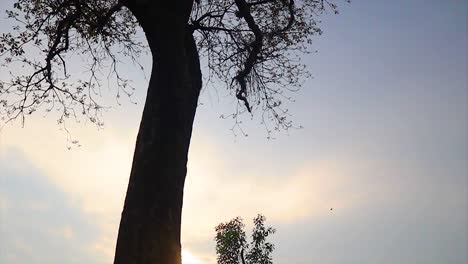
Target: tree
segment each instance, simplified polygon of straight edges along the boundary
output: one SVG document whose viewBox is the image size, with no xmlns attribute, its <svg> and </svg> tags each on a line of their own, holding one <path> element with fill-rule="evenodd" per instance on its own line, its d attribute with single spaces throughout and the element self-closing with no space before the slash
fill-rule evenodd
<svg viewBox="0 0 468 264">
<path fill-rule="evenodd" d="M 237 217 L 228 222 L 219 224 L 215 229 L 216 233 L 215 239 L 216 245 L 217 260 L 218 264 L 273 264 L 271 254 L 274 249 L 274 245 L 266 241 L 269 235 L 275 233 L 275 229 L 271 227 L 265 226 L 266 217 L 260 214 L 253 219 L 254 227 L 252 233 L 252 241 L 249 243 L 246 242 L 246 237 L 244 229 L 244 224 L 241 218 Z"/>
<path fill-rule="evenodd" d="M 17 0 L 12 10 L 7 11 L 8 16 L 17 22 L 13 30 L 0 36 L 0 54 L 4 66 L 20 69 L 11 71 L 12 80 L 0 82 L 0 115 L 5 122 L 17 119 L 24 121 L 26 116 L 41 110 L 48 112 L 58 110 L 58 121 L 61 125 L 69 118 L 83 117 L 100 126 L 102 106 L 95 95 L 99 93 L 102 77 L 99 73 L 106 68 L 115 85 L 118 97 L 123 93 L 131 96 L 134 88 L 119 70 L 121 55 L 135 60 L 147 47 L 134 38 L 139 26 L 143 30 L 153 61 L 144 109 L 137 138 L 131 173 L 119 230 L 114 264 L 181 263 L 180 226 L 187 158 L 195 112 L 202 83 L 199 55 L 203 56 L 209 69 L 208 77 L 223 82 L 239 102 L 234 117 L 243 112 L 259 111 L 264 121 L 270 120 L 275 129 L 287 129 L 291 126 L 281 100 L 288 97 L 286 91 L 296 89 L 306 71 L 298 59 L 307 49 L 312 37 L 321 33 L 316 17 L 328 10 L 337 13 L 337 6 L 330 0 L 197 0 L 161 1 L 139 0 L 43 0 Z M 70 74 L 67 62 L 73 56 L 80 56 L 86 63 L 88 76 L 84 78 Z M 268 133 L 273 129 L 267 126 Z"/>
</svg>

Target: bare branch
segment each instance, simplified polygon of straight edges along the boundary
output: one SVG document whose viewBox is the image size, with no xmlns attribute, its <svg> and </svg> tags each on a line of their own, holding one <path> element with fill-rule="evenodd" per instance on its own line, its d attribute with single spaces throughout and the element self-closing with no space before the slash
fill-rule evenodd
<svg viewBox="0 0 468 264">
<path fill-rule="evenodd" d="M 210 80 L 222 81 L 235 96 L 247 112 L 251 113 L 256 109 L 262 112 L 262 123 L 273 122 L 273 128 L 268 130 L 288 129 L 293 127 L 289 119 L 290 114 L 282 102 L 292 100 L 292 96 L 288 93 L 297 91 L 305 79 L 310 76 L 305 66 L 300 60 L 303 55 L 309 53 L 312 37 L 322 33 L 317 18 L 327 10 L 337 11 L 335 4 L 330 1 L 314 0 L 295 1 L 289 0 L 205 0 L 196 4 L 189 24 L 195 32 L 201 56 L 206 56 L 208 63 L 208 75 Z M 244 111 L 236 107 L 235 120 Z"/>
<path fill-rule="evenodd" d="M 28 0 L 18 0 L 14 6 L 14 10 L 7 10 L 8 16 L 16 20 L 19 24 L 12 33 L 5 33 L 0 36 L 0 57 L 4 62 L 1 66 L 12 68 L 21 67 L 21 71 L 12 71 L 11 82 L 0 82 L 0 118 L 7 123 L 19 117 L 23 123 L 26 116 L 42 108 L 47 113 L 55 110 L 59 110 L 58 123 L 63 124 L 66 118 L 73 117 L 77 120 L 79 113 L 98 126 L 104 125 L 100 119 L 101 111 L 104 107 L 94 97 L 99 92 L 101 69 L 109 68 L 108 78 L 112 77 L 116 84 L 117 97 L 121 92 L 131 97 L 134 88 L 130 84 L 117 70 L 121 61 L 116 58 L 122 54 L 128 56 L 134 61 L 145 47 L 134 39 L 138 23 L 132 14 L 124 8 L 122 2 L 98 0 L 94 1 L 76 0 L 42 1 Z M 73 78 L 67 70 L 67 57 L 81 55 L 88 64 L 88 77 Z M 38 61 L 28 53 L 35 49 L 39 50 L 44 60 Z"/>
</svg>

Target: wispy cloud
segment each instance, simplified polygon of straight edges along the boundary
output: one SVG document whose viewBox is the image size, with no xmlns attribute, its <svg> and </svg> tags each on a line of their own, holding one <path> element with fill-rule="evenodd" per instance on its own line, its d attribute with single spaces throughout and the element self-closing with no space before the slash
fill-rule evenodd
<svg viewBox="0 0 468 264">
<path fill-rule="evenodd" d="M 73 205 L 68 196 L 53 184 L 16 148 L 4 149 L 7 154 L 0 159 L 1 182 L 0 191 L 4 201 L 8 201 L 6 206 L 1 207 L 0 238 L 0 263 L 63 263 L 65 258 L 67 263 L 99 263 L 94 260 L 95 256 L 86 251 L 87 244 L 96 239 L 96 233 L 97 227 L 87 219 L 80 208 Z M 21 164 L 21 170 L 15 169 Z"/>
</svg>

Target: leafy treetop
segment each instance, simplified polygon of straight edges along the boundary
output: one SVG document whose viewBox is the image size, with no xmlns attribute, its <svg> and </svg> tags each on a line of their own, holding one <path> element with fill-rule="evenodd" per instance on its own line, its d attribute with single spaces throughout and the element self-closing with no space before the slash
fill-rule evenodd
<svg viewBox="0 0 468 264">
<path fill-rule="evenodd" d="M 113 78 L 118 96 L 122 93 L 131 96 L 134 89 L 118 69 L 123 55 L 129 57 L 135 62 L 147 46 L 136 38 L 138 23 L 127 6 L 138 0 L 96 0 L 92 1 L 80 0 L 17 0 L 12 9 L 6 11 L 8 16 L 17 22 L 12 31 L 0 35 L 0 55 L 3 67 L 21 67 L 21 70 L 10 71 L 10 81 L 0 81 L 0 117 L 6 122 L 18 118 L 22 119 L 38 110 L 59 110 L 59 123 L 70 117 L 78 118 L 81 114 L 97 125 L 103 125 L 99 115 L 103 108 L 97 99 L 102 76 Z M 286 91 L 296 90 L 307 73 L 305 66 L 300 61 L 300 55 L 306 53 L 314 35 L 320 35 L 318 16 L 328 11 L 338 13 L 336 4 L 330 0 L 197 0 L 194 4 L 187 27 L 195 36 L 200 54 L 206 58 L 209 79 L 220 81 L 235 95 L 239 103 L 234 117 L 246 110 L 250 112 L 256 109 L 261 110 L 263 121 L 272 120 L 275 129 L 291 127 L 287 110 L 283 108 L 282 101 L 290 98 Z M 81 72 L 76 79 L 67 69 L 67 59 L 78 55 L 86 64 L 85 78 Z"/>
<path fill-rule="evenodd" d="M 215 229 L 216 233 L 215 239 L 216 243 L 217 263 L 222 264 L 273 264 L 271 255 L 274 249 L 274 245 L 267 241 L 268 236 L 276 232 L 272 227 L 265 226 L 266 217 L 259 214 L 253 219 L 254 227 L 252 233 L 252 241 L 247 244 L 246 235 L 244 229 L 245 226 L 241 218 L 237 217 L 228 222 L 219 224 Z"/>
</svg>

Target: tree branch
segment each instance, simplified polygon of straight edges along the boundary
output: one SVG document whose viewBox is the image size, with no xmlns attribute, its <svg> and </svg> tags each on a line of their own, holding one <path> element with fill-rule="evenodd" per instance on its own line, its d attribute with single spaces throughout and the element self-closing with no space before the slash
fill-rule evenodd
<svg viewBox="0 0 468 264">
<path fill-rule="evenodd" d="M 247 99 L 247 84 L 246 79 L 254 66 L 259 54 L 261 51 L 263 43 L 263 34 L 259 27 L 256 23 L 250 12 L 250 8 L 245 0 L 234 0 L 239 10 L 240 15 L 246 22 L 248 26 L 254 34 L 255 38 L 249 45 L 251 49 L 247 59 L 244 64 L 244 68 L 238 72 L 238 74 L 233 78 L 239 83 L 240 89 L 237 90 L 236 96 L 239 100 L 243 101 L 248 111 L 251 112 L 251 108 Z"/>
</svg>

